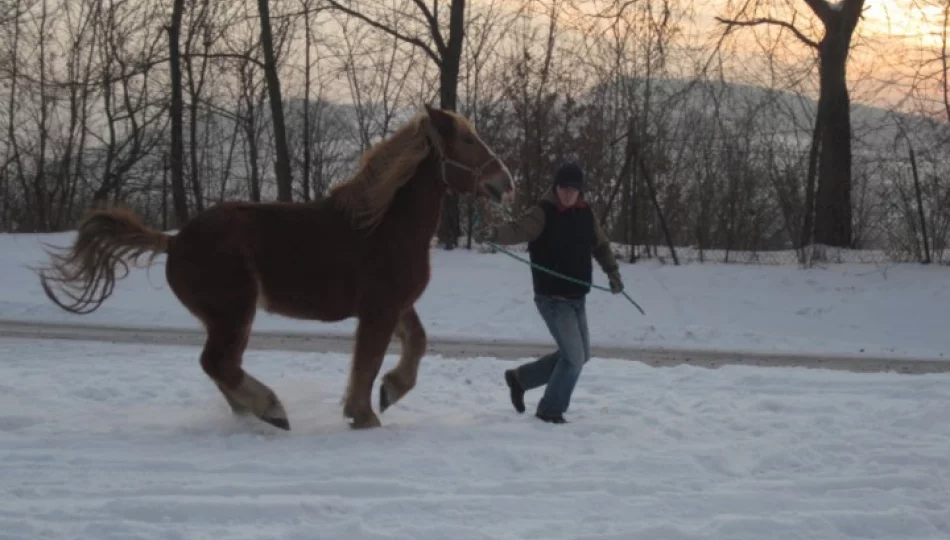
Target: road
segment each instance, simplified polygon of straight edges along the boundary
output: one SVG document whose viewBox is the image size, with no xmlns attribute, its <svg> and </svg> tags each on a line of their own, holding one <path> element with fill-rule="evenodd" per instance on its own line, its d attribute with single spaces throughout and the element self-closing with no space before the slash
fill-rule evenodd
<svg viewBox="0 0 950 540">
<path fill-rule="evenodd" d="M 642 362 L 655 367 L 664 367 L 686 364 L 715 368 L 727 365 L 746 365 L 768 367 L 801 367 L 844 370 L 855 372 L 893 372 L 909 374 L 943 373 L 950 372 L 950 359 L 908 358 L 894 358 L 875 356 L 823 356 L 777 353 L 744 353 L 701 350 L 686 351 L 641 347 L 629 347 L 625 348 L 594 346 L 591 353 L 594 357 L 625 359 Z M 141 329 L 106 326 L 77 325 L 0 320 L 0 337 L 38 339 L 78 340 L 141 344 L 201 346 L 204 339 L 203 333 L 197 330 L 163 329 Z M 534 343 L 448 339 L 430 336 L 427 354 L 460 359 L 479 357 L 492 357 L 515 360 L 538 356 L 550 350 L 552 343 Z M 251 335 L 249 347 L 254 349 L 352 353 L 352 336 L 310 334 L 286 332 L 258 332 Z M 390 352 L 399 352 L 398 342 L 392 342 Z"/>
</svg>

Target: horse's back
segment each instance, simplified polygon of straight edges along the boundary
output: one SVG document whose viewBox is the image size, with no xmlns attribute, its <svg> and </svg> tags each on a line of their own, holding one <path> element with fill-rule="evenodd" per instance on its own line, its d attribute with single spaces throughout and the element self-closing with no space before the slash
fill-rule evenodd
<svg viewBox="0 0 950 540">
<path fill-rule="evenodd" d="M 354 229 L 331 200 L 293 204 L 229 202 L 220 204 L 201 213 L 183 227 L 174 241 L 166 270 L 176 291 L 200 289 L 207 295 L 227 296 L 229 289 L 239 296 L 248 296 L 253 287 L 253 303 L 270 312 L 295 318 L 337 321 L 357 315 L 362 311 L 386 306 L 400 310 L 416 300 L 428 282 L 428 253 L 406 253 L 400 243 L 388 240 L 385 232 L 370 232 Z"/>
</svg>

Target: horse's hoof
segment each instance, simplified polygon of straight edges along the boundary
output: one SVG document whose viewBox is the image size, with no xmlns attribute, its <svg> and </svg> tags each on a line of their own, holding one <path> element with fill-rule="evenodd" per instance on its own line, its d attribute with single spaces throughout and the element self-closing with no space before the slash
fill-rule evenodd
<svg viewBox="0 0 950 540">
<path fill-rule="evenodd" d="M 289 431 L 290 429 L 289 421 L 285 418 L 261 418 L 266 422 L 276 427 L 284 430 Z"/>
<path fill-rule="evenodd" d="M 384 413 L 391 404 L 387 390 L 385 384 L 382 384 L 379 389 L 379 401 L 380 413 Z"/>
<path fill-rule="evenodd" d="M 371 417 L 363 419 L 359 421 L 354 421 L 349 424 L 350 428 L 355 430 L 359 430 L 375 428 L 381 427 L 381 423 L 379 419 L 373 414 Z"/>
</svg>

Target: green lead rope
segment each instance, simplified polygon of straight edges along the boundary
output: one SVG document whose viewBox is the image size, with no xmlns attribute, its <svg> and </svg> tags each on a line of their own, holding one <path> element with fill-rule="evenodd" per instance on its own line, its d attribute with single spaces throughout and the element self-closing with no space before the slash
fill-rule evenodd
<svg viewBox="0 0 950 540">
<path fill-rule="evenodd" d="M 484 242 L 497 250 L 521 262 L 539 270 L 566 280 L 603 291 L 613 293 L 610 288 L 580 280 L 560 273 L 548 268 L 525 259 L 498 245 L 489 241 Z M 644 311 L 629 295 L 625 290 L 620 292 L 632 305 L 636 307 L 641 314 L 645 315 Z M 480 212 L 475 208 L 475 215 L 476 223 L 480 223 L 481 219 Z"/>
<path fill-rule="evenodd" d="M 560 273 L 540 265 L 518 256 L 511 252 L 492 242 L 486 241 L 485 243 L 511 257 L 532 267 L 550 274 L 572 282 L 584 285 L 607 292 L 614 293 L 610 288 L 583 281 Z M 639 310 L 641 314 L 645 315 L 644 310 L 628 295 L 626 291 L 621 291 L 622 295 Z"/>
</svg>

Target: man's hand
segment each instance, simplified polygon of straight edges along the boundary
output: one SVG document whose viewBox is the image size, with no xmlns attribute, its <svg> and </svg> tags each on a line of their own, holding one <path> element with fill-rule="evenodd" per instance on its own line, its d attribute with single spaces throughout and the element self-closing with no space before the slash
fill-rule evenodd
<svg viewBox="0 0 950 540">
<path fill-rule="evenodd" d="M 613 294 L 617 294 L 623 291 L 624 287 L 623 283 L 618 270 L 614 269 L 609 272 L 608 275 L 610 289 Z"/>
</svg>

